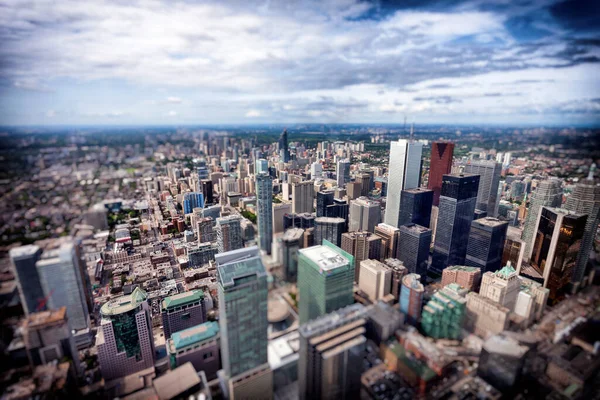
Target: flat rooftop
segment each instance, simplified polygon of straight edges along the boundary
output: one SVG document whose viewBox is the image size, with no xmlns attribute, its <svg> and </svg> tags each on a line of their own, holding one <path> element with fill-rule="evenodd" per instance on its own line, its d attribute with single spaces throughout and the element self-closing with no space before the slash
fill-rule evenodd
<svg viewBox="0 0 600 400">
<path fill-rule="evenodd" d="M 163 300 L 162 304 L 162 308 L 165 309 L 174 308 L 182 305 L 199 301 L 204 298 L 204 292 L 201 290 L 192 290 L 167 297 Z"/>
<path fill-rule="evenodd" d="M 329 271 L 341 267 L 349 265 L 350 260 L 343 256 L 342 254 L 335 251 L 329 247 L 321 245 L 315 246 L 299 250 L 299 252 L 319 267 L 322 271 Z"/>
<path fill-rule="evenodd" d="M 191 345 L 199 343 L 217 336 L 219 332 L 219 327 L 217 322 L 210 321 L 184 330 L 173 333 L 171 338 L 169 341 L 169 350 L 174 353 L 183 348 Z"/>
<path fill-rule="evenodd" d="M 129 295 L 122 296 L 118 298 L 111 300 L 103 305 L 101 309 L 101 315 L 115 315 L 127 312 L 132 310 L 138 307 L 141 303 L 147 299 L 147 295 L 145 291 L 144 291 L 138 287 L 136 287 L 133 292 Z"/>
<path fill-rule="evenodd" d="M 66 308 L 64 306 L 56 310 L 52 310 L 39 312 L 30 314 L 27 319 L 27 326 L 30 328 L 40 327 L 46 325 L 55 323 L 61 321 L 66 321 Z"/>
<path fill-rule="evenodd" d="M 507 224 L 509 223 L 506 221 L 502 221 L 496 218 L 490 217 L 485 217 L 483 218 L 478 219 L 475 221 L 481 225 L 482 225 L 490 227 L 494 227 Z"/>
</svg>

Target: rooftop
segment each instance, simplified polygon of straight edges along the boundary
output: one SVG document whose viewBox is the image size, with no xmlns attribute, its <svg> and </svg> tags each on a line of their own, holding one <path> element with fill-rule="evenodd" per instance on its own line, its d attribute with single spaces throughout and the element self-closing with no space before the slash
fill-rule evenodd
<svg viewBox="0 0 600 400">
<path fill-rule="evenodd" d="M 171 296 L 165 298 L 162 303 L 162 309 L 164 310 L 174 308 L 183 305 L 196 302 L 202 300 L 204 297 L 204 292 L 201 290 L 194 290 L 190 291 L 181 293 Z"/>
<path fill-rule="evenodd" d="M 480 268 L 476 267 L 473 267 L 456 265 L 454 266 L 450 266 L 445 269 L 445 270 L 460 271 L 471 272 L 475 272 L 480 271 Z"/>
<path fill-rule="evenodd" d="M 31 328 L 39 327 L 55 323 L 61 321 L 66 322 L 66 308 L 64 306 L 56 310 L 52 310 L 33 313 L 29 315 L 26 322 L 28 327 Z"/>
<path fill-rule="evenodd" d="M 246 248 L 220 254 L 221 257 L 216 257 L 217 263 L 217 276 L 220 284 L 224 287 L 234 286 L 237 279 L 254 276 L 258 279 L 267 275 L 263 264 L 260 257 L 255 248 Z"/>
<path fill-rule="evenodd" d="M 142 303 L 147 299 L 147 295 L 145 291 L 144 291 L 137 286 L 130 295 L 127 295 L 111 300 L 103 305 L 101 309 L 101 314 L 104 316 L 121 314 L 135 309 Z"/>
<path fill-rule="evenodd" d="M 424 287 L 422 283 L 420 281 L 420 275 L 412 273 L 408 274 L 402 278 L 402 284 L 405 286 L 417 291 L 423 292 L 424 291 Z"/>
<path fill-rule="evenodd" d="M 162 376 L 157 378 L 153 381 L 153 385 L 160 399 L 165 400 L 174 398 L 191 389 L 195 386 L 200 385 L 201 381 L 193 366 L 189 361 L 183 365 L 169 372 Z"/>
<path fill-rule="evenodd" d="M 199 343 L 212 338 L 219 334 L 219 327 L 217 322 L 209 321 L 202 324 L 180 331 L 173 333 L 171 338 L 168 343 L 169 348 L 172 352 L 176 352 L 181 349 L 188 346 Z"/>
<path fill-rule="evenodd" d="M 507 225 L 509 223 L 506 221 L 502 221 L 496 218 L 490 217 L 486 217 L 475 220 L 478 224 L 485 226 L 491 227 L 495 227 L 503 225 Z"/>
<path fill-rule="evenodd" d="M 529 349 L 528 347 L 520 344 L 517 340 L 502 334 L 498 334 L 490 337 L 484 342 L 483 348 L 487 351 L 492 353 L 515 357 L 522 357 Z"/>
<path fill-rule="evenodd" d="M 301 249 L 300 248 L 299 253 L 310 261 L 322 271 L 329 271 L 352 264 L 352 260 L 344 256 L 341 249 L 335 250 L 328 246 L 322 245 L 318 245 L 307 248 Z"/>
<path fill-rule="evenodd" d="M 18 258 L 29 257 L 36 253 L 36 252 L 40 250 L 39 246 L 33 245 L 24 245 L 26 246 L 22 246 L 10 249 L 10 254 L 11 258 Z"/>
<path fill-rule="evenodd" d="M 506 266 L 505 266 L 501 269 L 495 272 L 495 275 L 503 279 L 509 279 L 512 275 L 516 275 L 516 271 L 511 265 L 510 261 L 509 260 Z"/>
<path fill-rule="evenodd" d="M 414 233 L 422 233 L 427 232 L 432 230 L 427 227 L 425 227 L 417 224 L 411 223 L 412 224 L 407 224 L 400 227 L 400 230 L 408 231 Z"/>
</svg>

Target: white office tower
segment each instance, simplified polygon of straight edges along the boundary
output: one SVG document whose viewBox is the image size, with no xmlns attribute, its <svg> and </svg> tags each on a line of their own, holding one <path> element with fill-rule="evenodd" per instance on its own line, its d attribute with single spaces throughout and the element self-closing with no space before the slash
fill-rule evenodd
<svg viewBox="0 0 600 400">
<path fill-rule="evenodd" d="M 407 189 L 419 187 L 420 181 L 421 163 L 423 143 L 402 139 L 390 142 L 390 151 L 388 177 L 387 202 L 385 216 L 385 223 L 398 228 L 401 199 L 401 191 Z"/>
<path fill-rule="evenodd" d="M 373 302 L 380 300 L 391 292 L 392 274 L 392 270 L 380 261 L 368 259 L 360 262 L 359 288 L 366 293 L 369 299 Z"/>
<path fill-rule="evenodd" d="M 311 180 L 316 180 L 317 178 L 321 178 L 322 176 L 323 171 L 322 164 L 318 162 L 315 162 L 311 164 L 311 170 L 310 168 L 311 174 Z"/>
<path fill-rule="evenodd" d="M 381 221 L 381 216 L 380 205 L 378 202 L 369 200 L 367 197 L 359 197 L 359 198 L 350 202 L 349 217 L 349 232 L 362 231 L 367 231 L 373 233 L 375 228 Z"/>
<path fill-rule="evenodd" d="M 336 172 L 337 186 L 342 189 L 346 183 L 350 181 L 350 164 L 351 166 L 350 160 L 346 159 L 338 161 L 336 165 Z"/>
</svg>

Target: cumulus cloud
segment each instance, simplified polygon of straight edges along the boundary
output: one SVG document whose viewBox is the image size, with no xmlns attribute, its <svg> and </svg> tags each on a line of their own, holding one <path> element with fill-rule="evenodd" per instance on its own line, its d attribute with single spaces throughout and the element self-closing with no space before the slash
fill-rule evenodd
<svg viewBox="0 0 600 400">
<path fill-rule="evenodd" d="M 262 115 L 260 111 L 256 110 L 250 110 L 246 112 L 245 117 L 250 118 L 254 118 L 261 117 Z"/>
<path fill-rule="evenodd" d="M 167 97 L 166 101 L 169 103 L 174 104 L 178 104 L 182 103 L 182 99 L 178 97 Z"/>
</svg>

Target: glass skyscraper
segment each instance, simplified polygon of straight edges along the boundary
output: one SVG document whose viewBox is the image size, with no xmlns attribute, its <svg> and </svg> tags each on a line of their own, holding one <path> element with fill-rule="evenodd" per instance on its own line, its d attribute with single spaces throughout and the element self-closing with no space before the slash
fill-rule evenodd
<svg viewBox="0 0 600 400">
<path fill-rule="evenodd" d="M 432 142 L 431 153 L 430 168 L 427 188 L 433 190 L 433 205 L 438 206 L 442 183 L 443 175 L 451 173 L 451 170 L 453 157 L 454 143 L 444 142 Z"/>
<path fill-rule="evenodd" d="M 480 177 L 472 174 L 451 174 L 443 177 L 434 247 L 431 268 L 434 272 L 441 273 L 444 268 L 450 265 L 464 265 L 469 234 L 475 208 Z"/>
<path fill-rule="evenodd" d="M 219 307 L 219 323 L 221 335 L 222 364 L 228 376 L 233 377 L 267 363 L 268 326 L 267 313 L 267 300 L 268 294 L 267 273 L 262 263 L 257 246 L 253 246 L 216 255 Z"/>
<path fill-rule="evenodd" d="M 535 191 L 531 196 L 530 203 L 523 229 L 522 238 L 525 244 L 525 258 L 529 260 L 535 234 L 538 217 L 541 208 L 545 206 L 550 207 L 560 207 L 562 202 L 562 192 L 561 181 L 557 179 L 549 179 L 539 183 Z"/>
<path fill-rule="evenodd" d="M 465 265 L 468 266 L 479 267 L 482 274 L 486 272 L 494 272 L 498 270 L 502 267 L 502 259 L 504 247 L 508 226 L 508 222 L 499 220 L 495 218 L 487 217 L 472 221 L 468 241 Z"/>
<path fill-rule="evenodd" d="M 483 211 L 487 211 L 488 216 L 495 216 L 496 205 L 499 200 L 498 197 L 498 189 L 501 175 L 502 165 L 494 161 L 480 160 L 482 161 L 473 161 L 469 164 L 465 165 L 463 173 L 470 174 L 480 175 L 479 189 L 478 190 L 476 208 Z"/>
<path fill-rule="evenodd" d="M 184 194 L 183 202 L 183 206 L 184 214 L 191 214 L 194 208 L 204 208 L 204 196 L 202 193 L 194 192 L 189 192 Z"/>
<path fill-rule="evenodd" d="M 44 307 L 37 311 L 38 304 L 45 296 L 42 287 L 36 267 L 36 263 L 41 255 L 41 249 L 35 245 L 27 245 L 11 249 L 9 253 L 14 269 L 16 275 L 20 298 L 23 309 L 26 315 L 38 311 L 42 311 L 46 308 Z"/>
<path fill-rule="evenodd" d="M 260 249 L 264 251 L 268 254 L 271 254 L 272 241 L 273 235 L 273 217 L 272 208 L 273 186 L 272 184 L 273 180 L 271 176 L 263 173 L 256 175 L 257 216 L 259 243 Z"/>
<path fill-rule="evenodd" d="M 399 220 L 399 226 L 412 223 L 426 227 L 430 227 L 431 211 L 433 203 L 434 191 L 422 188 L 414 188 L 412 189 L 403 190 L 401 196 L 401 202 Z"/>
</svg>

